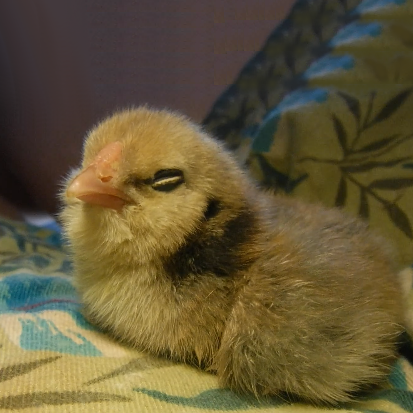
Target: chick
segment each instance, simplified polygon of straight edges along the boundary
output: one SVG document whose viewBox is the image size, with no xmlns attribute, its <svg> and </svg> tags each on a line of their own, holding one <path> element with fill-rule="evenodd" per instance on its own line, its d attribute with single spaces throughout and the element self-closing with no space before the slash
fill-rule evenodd
<svg viewBox="0 0 413 413">
<path fill-rule="evenodd" d="M 117 113 L 91 131 L 85 142 L 82 166 L 70 174 L 65 184 L 61 219 L 73 252 L 76 284 L 90 320 L 125 343 L 154 354 L 201 366 L 217 375 L 222 386 L 257 395 L 289 395 L 314 403 L 333 403 L 351 400 L 355 392 L 382 382 L 395 358 L 395 348 L 401 327 L 403 309 L 392 251 L 383 239 L 369 232 L 365 224 L 336 210 L 262 192 L 247 177 L 225 149 L 199 127 L 182 116 L 166 111 L 155 111 L 144 107 Z"/>
</svg>

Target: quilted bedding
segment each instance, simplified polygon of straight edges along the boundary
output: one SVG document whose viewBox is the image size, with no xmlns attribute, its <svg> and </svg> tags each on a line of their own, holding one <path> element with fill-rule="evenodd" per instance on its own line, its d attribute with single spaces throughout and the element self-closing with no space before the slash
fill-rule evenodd
<svg viewBox="0 0 413 413">
<path fill-rule="evenodd" d="M 243 411 L 316 412 L 326 410 L 301 404 L 290 404 L 276 397 L 261 403 L 250 397 L 241 397 L 228 390 L 220 389 L 214 376 L 191 367 L 156 358 L 118 344 L 88 323 L 82 315 L 80 301 L 72 284 L 71 265 L 58 232 L 25 224 L 0 219 L 0 411 L 83 412 L 209 412 Z M 413 411 L 413 367 L 407 359 L 413 360 L 413 350 L 407 342 L 402 354 L 395 365 L 385 388 L 363 397 L 355 403 L 343 405 L 331 411 L 382 412 L 396 413 Z M 410 291 L 413 271 L 409 268 L 403 272 L 406 291 Z M 413 299 L 411 299 L 411 317 L 413 325 Z"/>
</svg>

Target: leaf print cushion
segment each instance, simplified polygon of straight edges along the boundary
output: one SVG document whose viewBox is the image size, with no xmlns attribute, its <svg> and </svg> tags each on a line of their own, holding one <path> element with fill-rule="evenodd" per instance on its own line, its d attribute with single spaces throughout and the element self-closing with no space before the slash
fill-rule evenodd
<svg viewBox="0 0 413 413">
<path fill-rule="evenodd" d="M 258 165 L 254 173 L 258 176 L 264 158 L 268 168 L 276 169 L 279 160 L 277 156 L 281 151 L 277 148 L 288 135 L 289 141 L 289 163 L 286 170 L 280 170 L 288 177 L 282 190 L 312 202 L 322 202 L 327 205 L 341 207 L 350 213 L 368 220 L 372 228 L 383 234 L 396 245 L 403 265 L 413 263 L 413 171 L 409 166 L 413 159 L 413 125 L 407 120 L 413 111 L 413 95 L 411 87 L 400 86 L 367 90 L 352 88 L 328 88 L 328 98 L 323 102 L 302 105 L 284 114 L 269 134 L 265 124 L 259 131 L 251 148 L 270 142 L 268 151 L 264 153 L 251 153 L 249 158 L 250 166 Z M 271 114 L 267 120 L 267 124 L 273 123 Z"/>
<path fill-rule="evenodd" d="M 402 0 L 372 0 L 341 2 L 299 1 L 292 10 L 288 21 L 300 21 L 300 25 L 283 24 L 275 30 L 259 53 L 248 63 L 232 86 L 219 98 L 205 121 L 205 126 L 216 136 L 224 141 L 262 186 L 310 201 L 339 207 L 368 221 L 371 227 L 391 241 L 397 250 L 401 264 L 411 264 L 413 260 L 413 120 L 413 2 Z"/>
</svg>

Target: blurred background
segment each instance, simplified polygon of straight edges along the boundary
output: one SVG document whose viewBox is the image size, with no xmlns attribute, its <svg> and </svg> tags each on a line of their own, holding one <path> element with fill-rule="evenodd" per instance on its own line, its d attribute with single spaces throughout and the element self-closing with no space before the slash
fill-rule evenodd
<svg viewBox="0 0 413 413">
<path fill-rule="evenodd" d="M 224 1 L 158 0 L 0 0 L 0 213 L 18 217 L 17 210 L 21 208 L 55 212 L 58 207 L 56 195 L 59 183 L 70 168 L 76 166 L 80 160 L 83 137 L 96 122 L 117 109 L 146 103 L 156 107 L 165 107 L 182 111 L 197 121 L 202 121 L 216 99 L 236 77 L 241 68 L 259 49 L 267 37 L 288 12 L 294 0 L 230 0 Z"/>
</svg>

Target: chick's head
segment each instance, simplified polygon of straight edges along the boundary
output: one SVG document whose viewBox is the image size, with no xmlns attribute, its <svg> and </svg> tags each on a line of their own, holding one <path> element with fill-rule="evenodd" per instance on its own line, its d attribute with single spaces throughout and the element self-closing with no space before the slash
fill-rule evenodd
<svg viewBox="0 0 413 413">
<path fill-rule="evenodd" d="M 120 247 L 131 252 L 139 261 L 152 259 L 154 254 L 168 254 L 179 248 L 186 238 L 202 226 L 215 224 L 210 229 L 218 231 L 219 223 L 231 219 L 231 214 L 242 208 L 245 201 L 244 192 L 248 184 L 233 160 L 218 143 L 185 117 L 166 111 L 156 111 L 145 108 L 139 108 L 118 113 L 104 121 L 91 131 L 85 141 L 82 165 L 69 176 L 61 196 L 65 205 L 61 215 L 64 227 L 72 244 L 76 243 L 82 248 L 82 242 L 92 243 L 100 253 L 111 252 Z"/>
</svg>

